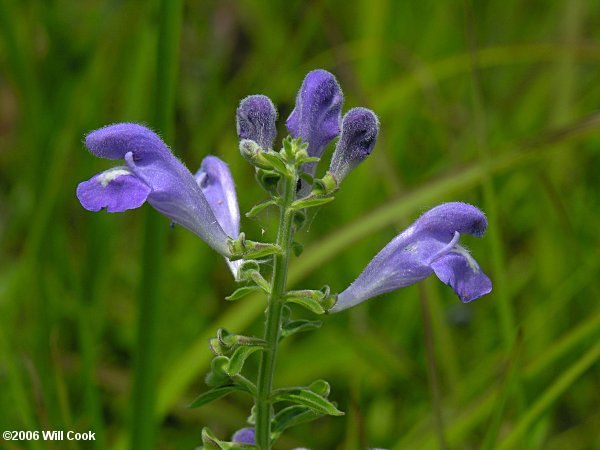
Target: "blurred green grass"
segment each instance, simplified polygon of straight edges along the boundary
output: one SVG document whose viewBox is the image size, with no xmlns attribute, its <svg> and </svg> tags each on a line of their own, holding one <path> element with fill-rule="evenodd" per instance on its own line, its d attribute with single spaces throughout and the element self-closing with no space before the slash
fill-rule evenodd
<svg viewBox="0 0 600 450">
<path fill-rule="evenodd" d="M 493 294 L 467 306 L 460 305 L 449 289 L 435 280 L 388 295 L 326 320 L 323 329 L 285 342 L 276 376 L 276 384 L 306 384 L 318 377 L 332 381 L 333 396 L 348 413 L 344 418 L 326 419 L 287 433 L 278 448 L 363 449 L 368 445 L 392 449 L 600 449 L 597 430 L 600 374 L 599 240 L 600 94 L 600 6 L 586 0 L 503 2 L 288 1 L 226 0 L 218 2 L 184 2 L 180 31 L 174 110 L 164 104 L 175 131 L 159 129 L 192 171 L 209 152 L 228 162 L 236 180 L 243 212 L 264 198 L 248 166 L 238 157 L 234 120 L 238 100 L 251 93 L 268 94 L 280 108 L 280 134 L 305 72 L 319 66 L 336 73 L 346 95 L 345 109 L 364 104 L 380 115 L 382 134 L 374 155 L 347 179 L 335 202 L 322 208 L 301 237 L 307 251 L 291 265 L 290 286 L 344 288 L 390 238 L 425 209 L 443 201 L 460 200 L 478 204 L 490 217 L 490 229 L 484 239 L 467 242 L 477 259 L 495 282 Z M 141 430 L 150 448 L 188 449 L 200 444 L 200 427 L 207 425 L 223 438 L 244 424 L 250 405 L 246 398 L 232 396 L 196 411 L 185 407 L 202 390 L 210 355 L 205 340 L 221 325 L 240 332 L 261 333 L 262 299 L 251 298 L 227 305 L 222 299 L 234 288 L 225 264 L 195 237 L 183 229 L 168 230 L 168 220 L 156 215 L 167 236 L 160 262 L 160 288 L 154 324 L 138 324 L 137 298 L 143 276 L 143 231 L 150 211 L 115 215 L 87 213 L 74 197 L 76 184 L 110 165 L 87 154 L 80 142 L 86 131 L 118 121 L 162 122 L 155 102 L 165 84 L 157 80 L 157 46 L 161 17 L 158 1 L 0 1 L 0 387 L 0 426 L 1 430 L 92 429 L 100 438 L 90 446 L 70 441 L 65 448 L 128 448 L 132 429 Z M 131 420 L 135 361 L 144 342 L 135 335 L 139 326 L 156 326 L 155 421 L 139 425 Z M 243 227 L 250 236 L 273 235 L 273 216 L 244 221 Z M 6 448 L 63 449 L 65 445 L 33 441 Z"/>
</svg>

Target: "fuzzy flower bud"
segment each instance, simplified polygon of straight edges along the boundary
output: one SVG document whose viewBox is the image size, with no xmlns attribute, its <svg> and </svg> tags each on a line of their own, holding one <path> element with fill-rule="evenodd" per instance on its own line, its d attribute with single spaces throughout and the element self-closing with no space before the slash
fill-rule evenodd
<svg viewBox="0 0 600 450">
<path fill-rule="evenodd" d="M 352 170 L 369 156 L 377 140 L 379 129 L 379 122 L 376 115 L 370 110 L 365 108 L 353 108 L 347 112 L 343 119 L 341 135 L 332 158 L 329 170 L 339 184 L 348 174 Z"/>
<path fill-rule="evenodd" d="M 277 112 L 275 106 L 269 98 L 263 95 L 252 95 L 245 98 L 241 101 L 236 114 L 236 119 L 237 133 L 240 140 L 247 139 L 256 142 L 262 149 L 266 151 L 272 148 L 274 140 L 276 136 L 276 126 Z"/>
</svg>

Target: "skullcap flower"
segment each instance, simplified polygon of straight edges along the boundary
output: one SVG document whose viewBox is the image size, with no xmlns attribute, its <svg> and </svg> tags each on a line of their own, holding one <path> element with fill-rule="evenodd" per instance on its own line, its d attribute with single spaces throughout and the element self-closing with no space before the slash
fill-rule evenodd
<svg viewBox="0 0 600 450">
<path fill-rule="evenodd" d="M 241 101 L 236 113 L 236 119 L 237 133 L 240 140 L 248 139 L 254 141 L 265 151 L 271 149 L 276 135 L 276 128 L 277 112 L 275 107 L 271 100 L 266 96 L 262 95 L 252 95 L 245 98 Z"/>
<path fill-rule="evenodd" d="M 85 209 L 92 211 L 98 211 L 105 208 L 109 212 L 119 212 L 140 207 L 146 201 L 160 213 L 196 234 L 215 250 L 226 257 L 230 255 L 227 243 L 228 237 L 216 218 L 212 209 L 193 176 L 183 164 L 174 156 L 166 145 L 153 131 L 139 124 L 127 123 L 120 123 L 107 126 L 91 132 L 86 136 L 85 145 L 93 155 L 112 160 L 125 160 L 125 164 L 105 171 L 78 185 L 76 193 L 80 202 Z"/>
<path fill-rule="evenodd" d="M 295 138 L 299 137 L 308 144 L 308 154 L 312 157 L 321 157 L 326 147 L 340 132 L 341 115 L 343 96 L 340 86 L 334 76 L 325 70 L 320 69 L 309 72 L 306 76 L 297 95 L 295 107 L 287 120 L 286 125 L 291 136 Z M 303 164 L 303 170 L 313 176 L 316 169 L 316 162 Z M 304 184 L 300 195 L 306 193 L 307 188 Z"/>
<path fill-rule="evenodd" d="M 396 237 L 377 254 L 353 283 L 338 296 L 338 301 L 330 311 L 338 312 L 358 304 L 368 299 L 415 283 L 435 273 L 441 281 L 449 285 L 463 302 L 468 302 L 490 292 L 492 288 L 491 282 L 468 251 L 458 243 L 461 234 L 470 234 L 478 237 L 482 236 L 487 226 L 486 218 L 479 209 L 466 203 L 453 202 L 440 205 L 426 212 L 407 229 Z"/>
<path fill-rule="evenodd" d="M 240 233 L 240 215 L 234 182 L 228 167 L 222 160 L 215 156 L 208 156 L 203 159 L 200 169 L 195 175 L 196 180 L 204 196 L 209 204 L 216 219 L 223 230 L 231 237 L 237 237 Z M 231 261 L 227 258 L 227 262 L 236 279 L 241 260 Z"/>
<path fill-rule="evenodd" d="M 369 156 L 376 142 L 379 130 L 379 122 L 376 116 L 370 109 L 360 107 L 351 109 L 344 116 L 342 123 L 342 129 L 340 138 L 337 143 L 330 165 L 329 171 L 334 177 L 339 185 L 346 175 Z"/>
</svg>

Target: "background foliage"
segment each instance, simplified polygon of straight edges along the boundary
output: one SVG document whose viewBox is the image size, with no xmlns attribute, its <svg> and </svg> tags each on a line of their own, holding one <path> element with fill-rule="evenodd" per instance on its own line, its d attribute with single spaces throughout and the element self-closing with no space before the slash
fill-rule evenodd
<svg viewBox="0 0 600 450">
<path fill-rule="evenodd" d="M 267 93 L 279 107 L 281 135 L 304 73 L 319 66 L 336 73 L 346 95 L 345 109 L 361 104 L 379 113 L 383 133 L 373 155 L 347 179 L 335 202 L 320 209 L 313 223 L 300 237 L 308 250 L 292 264 L 291 287 L 345 287 L 390 238 L 426 209 L 443 201 L 462 200 L 481 206 L 491 222 L 485 239 L 467 242 L 494 283 L 494 293 L 464 307 L 448 288 L 432 279 L 326 319 L 323 329 L 284 343 L 275 384 L 304 384 L 321 377 L 332 381 L 332 395 L 347 414 L 288 432 L 278 448 L 363 449 L 368 445 L 392 449 L 598 449 L 600 373 L 599 237 L 600 97 L 600 4 L 584 0 L 463 2 L 370 0 L 276 1 L 226 0 L 184 3 L 179 27 L 181 41 L 168 51 L 175 61 L 174 137 L 168 143 L 193 171 L 208 152 L 222 157 L 234 172 L 243 212 L 264 198 L 248 165 L 238 156 L 233 114 L 240 98 L 252 93 Z M 153 101 L 164 87 L 157 79 L 157 30 L 163 17 L 154 1 L 0 1 L 0 430 L 95 430 L 97 439 L 94 443 L 13 442 L 0 444 L 7 449 L 127 448 L 132 427 L 149 438 L 150 448 L 189 449 L 200 444 L 200 427 L 207 425 L 224 438 L 244 424 L 250 405 L 246 398 L 232 396 L 195 411 L 185 408 L 201 390 L 210 355 L 206 343 L 219 325 L 238 332 L 261 333 L 262 299 L 250 298 L 228 305 L 222 300 L 234 287 L 224 262 L 196 237 L 160 218 L 167 241 L 160 253 L 157 323 L 139 323 L 141 329 L 158 329 L 149 362 L 157 368 L 144 379 L 156 393 L 156 420 L 143 426 L 132 421 L 136 351 L 137 295 L 144 265 L 142 248 L 144 223 L 153 211 L 113 215 L 87 213 L 74 196 L 76 184 L 111 164 L 88 155 L 80 142 L 85 132 L 116 121 L 153 122 L 159 114 Z M 244 222 L 243 227 L 252 238 L 273 234 L 273 216 Z"/>
</svg>

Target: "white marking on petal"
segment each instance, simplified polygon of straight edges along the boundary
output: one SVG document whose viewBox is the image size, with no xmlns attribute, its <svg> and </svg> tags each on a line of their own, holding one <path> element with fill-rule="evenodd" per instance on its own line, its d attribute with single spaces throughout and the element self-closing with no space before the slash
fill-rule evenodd
<svg viewBox="0 0 600 450">
<path fill-rule="evenodd" d="M 97 181 L 99 181 L 104 189 L 109 183 L 113 181 L 117 178 L 126 175 L 131 175 L 131 172 L 126 168 L 121 166 L 117 167 L 108 170 L 98 175 Z"/>
<path fill-rule="evenodd" d="M 480 268 L 476 261 L 469 252 L 468 250 L 463 247 L 459 245 L 456 245 L 453 250 L 454 253 L 457 253 L 465 257 L 469 266 L 469 267 L 475 274 L 479 273 L 480 269 Z"/>
</svg>

